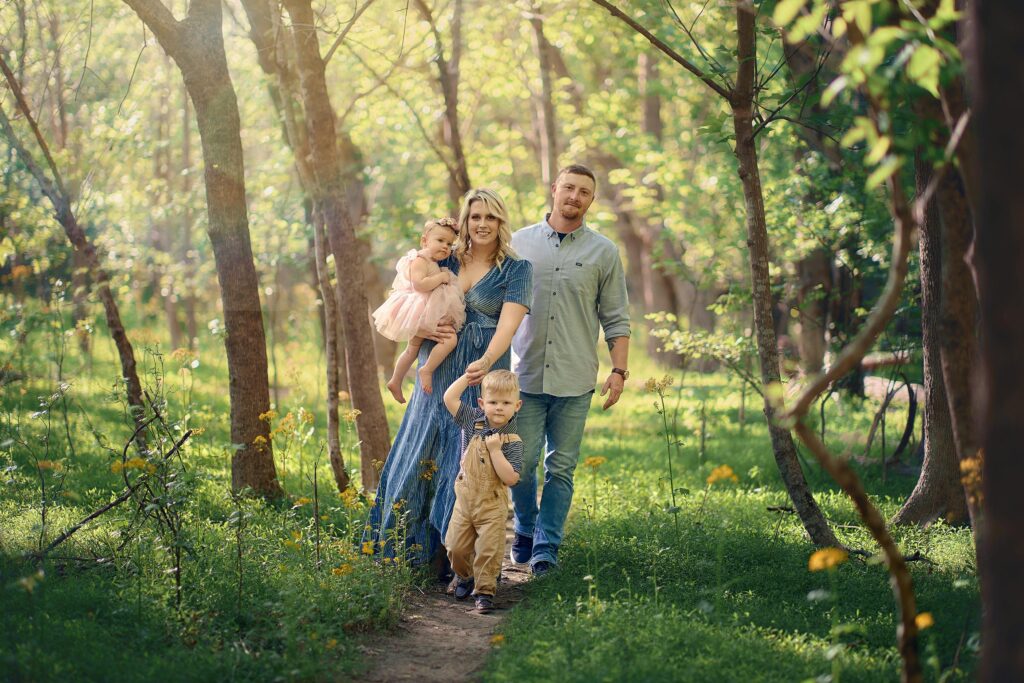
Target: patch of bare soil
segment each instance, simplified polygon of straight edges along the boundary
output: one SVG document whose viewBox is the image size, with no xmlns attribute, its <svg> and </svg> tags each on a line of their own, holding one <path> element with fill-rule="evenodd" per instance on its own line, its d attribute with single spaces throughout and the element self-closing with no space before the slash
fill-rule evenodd
<svg viewBox="0 0 1024 683">
<path fill-rule="evenodd" d="M 458 601 L 445 594 L 445 587 L 438 583 L 423 591 L 414 589 L 408 597 L 404 613 L 396 629 L 370 638 L 362 648 L 369 665 L 368 671 L 353 680 L 362 683 L 389 683 L 393 681 L 452 682 L 477 680 L 491 646 L 490 639 L 508 611 L 521 599 L 524 584 L 530 577 L 528 566 L 511 564 L 508 554 L 513 534 L 510 523 L 506 530 L 506 550 L 501 579 L 495 598 L 495 611 L 484 616 L 475 612 L 473 599 Z"/>
</svg>

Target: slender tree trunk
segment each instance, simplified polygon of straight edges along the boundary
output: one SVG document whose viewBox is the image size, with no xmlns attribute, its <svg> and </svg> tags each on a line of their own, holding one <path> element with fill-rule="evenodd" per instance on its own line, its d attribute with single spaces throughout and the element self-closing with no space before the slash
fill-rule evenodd
<svg viewBox="0 0 1024 683">
<path fill-rule="evenodd" d="M 739 66 L 736 84 L 730 103 L 732 107 L 739 175 L 743 188 L 745 203 L 755 328 L 762 383 L 766 387 L 780 383 L 778 351 L 771 312 L 772 300 L 768 262 L 768 238 L 753 130 L 754 40 L 754 14 L 737 3 L 737 23 L 739 47 Z M 792 502 L 812 542 L 819 546 L 838 546 L 839 543 L 812 496 L 799 463 L 791 432 L 775 423 L 776 410 L 770 399 L 771 392 L 766 391 L 764 405 L 775 459 Z"/>
<path fill-rule="evenodd" d="M 798 261 L 796 265 L 799 289 L 795 300 L 799 313 L 799 330 L 797 334 L 797 346 L 803 371 L 808 375 L 817 373 L 823 368 L 826 348 L 825 336 L 831 280 L 831 256 L 824 250 L 819 248 Z"/>
<path fill-rule="evenodd" d="M 534 46 L 538 59 L 541 78 L 541 93 L 536 106 L 539 125 L 542 181 L 546 188 L 554 182 L 558 170 L 557 125 L 551 78 L 551 70 L 549 44 L 544 34 L 544 21 L 539 4 L 534 4 L 530 11 L 530 21 L 534 37 Z"/>
<path fill-rule="evenodd" d="M 29 108 L 17 80 L 0 53 L 0 67 L 22 115 L 32 128 L 42 152 L 48 162 L 53 178 L 47 176 L 18 138 L 5 111 L 0 108 L 0 125 L 11 146 L 36 180 L 54 208 L 57 220 L 64 230 L 66 235 L 88 270 L 104 309 L 107 324 L 118 353 L 126 388 L 128 406 L 136 426 L 142 425 L 145 408 L 133 350 L 122 323 L 119 310 L 109 284 L 109 276 L 103 268 L 96 250 L 85 234 L 72 209 L 71 201 L 48 147 Z"/>
<path fill-rule="evenodd" d="M 891 524 L 916 524 L 927 526 L 941 517 L 954 524 L 967 519 L 967 510 L 953 435 L 940 358 L 940 315 L 942 255 L 938 209 L 934 200 L 926 207 L 919 245 L 925 403 L 923 418 L 923 432 L 924 460 L 918 481 L 912 493 L 893 519 Z M 928 184 L 932 175 L 931 167 L 918 158 L 917 165 L 917 186 L 919 195 Z"/>
<path fill-rule="evenodd" d="M 322 219 L 318 216 L 313 216 L 314 228 L 316 272 L 323 304 L 322 308 L 324 321 L 324 345 L 327 369 L 327 419 L 328 451 L 333 473 L 339 492 L 344 491 L 349 485 L 349 476 L 346 470 L 340 440 L 339 407 L 339 351 L 337 343 L 338 326 L 338 307 L 326 259 L 328 250 L 326 233 Z"/>
<path fill-rule="evenodd" d="M 980 299 L 981 362 L 983 388 L 978 405 L 980 439 L 984 453 L 984 517 L 977 531 L 984 611 L 981 680 L 987 683 L 1024 680 L 1024 586 L 1019 575 L 1024 562 L 1024 459 L 1020 456 L 1024 437 L 1024 330 L 1024 269 L 1020 263 L 1024 248 L 1024 194 L 1019 186 L 1024 175 L 1024 53 L 1024 3 L 977 0 L 969 4 L 974 20 L 977 59 L 972 63 L 978 144 L 980 198 L 975 255 Z"/>
<path fill-rule="evenodd" d="M 194 252 L 192 233 L 191 195 L 192 190 L 191 125 L 191 116 L 187 89 L 182 85 L 182 146 L 181 150 L 182 184 L 182 197 L 183 207 L 181 248 L 178 259 L 184 264 L 184 296 L 180 299 L 184 304 L 185 327 L 188 338 L 186 346 L 190 349 L 195 349 L 198 341 L 198 328 L 196 314 L 197 297 L 196 276 L 196 256 Z"/>
<path fill-rule="evenodd" d="M 451 205 L 457 208 L 463 195 L 471 189 L 461 135 L 458 112 L 458 92 L 460 77 L 461 47 L 461 31 L 463 8 L 463 0 L 453 0 L 452 20 L 449 31 L 452 46 L 450 58 L 444 57 L 444 43 L 436 22 L 425 0 L 414 0 L 417 9 L 421 15 L 429 24 L 434 35 L 436 52 L 434 58 L 438 71 L 438 78 L 445 106 L 442 128 L 443 143 L 452 150 L 452 162 L 449 166 L 449 196 Z"/>
<path fill-rule="evenodd" d="M 378 476 L 375 461 L 383 463 L 390 448 L 390 439 L 382 398 L 369 320 L 362 265 L 359 259 L 359 249 L 351 216 L 343 202 L 345 195 L 342 178 L 355 175 L 352 169 L 341 169 L 334 112 L 329 99 L 310 0 L 285 0 L 285 6 L 292 19 L 297 67 L 299 73 L 311 154 L 311 166 L 315 180 L 314 202 L 324 221 L 339 278 L 343 272 L 347 288 L 340 300 L 342 328 L 347 342 L 346 359 L 353 405 L 360 413 L 357 424 L 361 445 L 363 487 L 368 490 L 376 487 Z"/>
<path fill-rule="evenodd" d="M 251 250 L 245 192 L 243 158 L 237 101 L 227 66 L 222 33 L 222 8 L 220 0 L 192 0 L 185 19 L 178 22 L 159 0 L 124 0 L 142 19 L 178 65 L 195 109 L 203 153 L 208 213 L 208 231 L 215 258 L 225 322 L 231 410 L 231 438 L 237 449 L 232 456 L 232 487 L 237 490 L 248 487 L 261 494 L 274 497 L 281 494 L 274 463 L 268 423 L 259 416 L 269 410 L 269 391 L 266 340 L 258 290 L 258 280 Z"/>
</svg>

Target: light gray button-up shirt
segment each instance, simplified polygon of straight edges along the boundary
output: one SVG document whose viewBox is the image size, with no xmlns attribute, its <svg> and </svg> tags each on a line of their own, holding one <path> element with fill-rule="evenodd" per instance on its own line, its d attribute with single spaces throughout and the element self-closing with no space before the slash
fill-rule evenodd
<svg viewBox="0 0 1024 683">
<path fill-rule="evenodd" d="M 546 220 L 513 233 L 512 246 L 517 255 L 529 261 L 533 267 L 533 305 L 512 340 L 512 370 L 518 373 L 521 390 L 530 393 L 558 396 L 578 396 L 594 390 L 599 365 L 596 347 L 600 325 L 607 340 L 630 336 L 627 293 L 624 272 L 618 249 L 612 241 L 588 228 L 585 223 L 561 240 Z"/>
</svg>

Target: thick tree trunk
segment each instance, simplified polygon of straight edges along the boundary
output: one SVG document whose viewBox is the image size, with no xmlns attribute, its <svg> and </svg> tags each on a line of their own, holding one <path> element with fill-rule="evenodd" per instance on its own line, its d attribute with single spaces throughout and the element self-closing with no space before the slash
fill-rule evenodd
<svg viewBox="0 0 1024 683">
<path fill-rule="evenodd" d="M 265 496 L 281 495 L 272 454 L 268 422 L 258 417 L 270 409 L 266 340 L 249 234 L 239 116 L 237 101 L 227 66 L 222 33 L 222 8 L 220 0 L 192 0 L 186 18 L 179 23 L 159 0 L 124 0 L 142 19 L 178 65 L 195 109 L 204 159 L 208 217 L 208 231 L 215 258 L 225 322 L 231 410 L 231 440 L 238 447 L 232 458 L 232 487 L 236 490 L 248 487 Z"/>
<path fill-rule="evenodd" d="M 368 490 L 375 488 L 378 477 L 375 461 L 383 462 L 391 446 L 382 398 L 369 320 L 362 265 L 351 216 L 343 202 L 345 195 L 342 178 L 356 175 L 352 169 L 342 169 L 339 157 L 335 120 L 326 85 L 323 60 L 320 55 L 313 11 L 309 0 L 286 0 L 285 6 L 292 19 L 297 65 L 300 79 L 311 153 L 311 166 L 315 180 L 314 202 L 324 221 L 337 272 L 346 274 L 346 290 L 340 302 L 342 327 L 347 344 L 346 359 L 353 404 L 360 413 L 356 423 L 361 443 L 363 487 Z"/>
<path fill-rule="evenodd" d="M 925 403 L 923 418 L 923 433 L 924 459 L 919 479 L 912 493 L 892 520 L 891 524 L 916 524 L 927 526 L 941 517 L 954 524 L 967 520 L 967 510 L 949 412 L 940 358 L 940 317 L 942 254 L 938 209 L 934 200 L 926 207 L 919 245 Z M 917 186 L 919 195 L 928 184 L 932 175 L 931 166 L 919 159 L 917 163 Z"/>
<path fill-rule="evenodd" d="M 965 259 L 972 249 L 974 228 L 960 175 L 955 168 L 951 168 L 942 176 L 936 196 L 941 226 L 941 299 L 939 309 L 939 341 L 943 379 L 946 391 L 955 445 L 959 461 L 972 461 L 978 457 L 980 442 L 975 423 L 972 395 L 972 381 L 977 365 L 977 335 L 978 301 L 971 272 Z M 972 527 L 977 530 L 980 519 L 980 502 L 975 496 L 968 496 L 967 501 Z"/>
<path fill-rule="evenodd" d="M 831 286 L 831 255 L 822 248 L 812 252 L 797 262 L 798 290 L 796 300 L 799 328 L 796 334 L 798 351 L 803 372 L 809 375 L 822 371 L 826 348 L 825 335 L 828 315 L 828 302 Z"/>
<path fill-rule="evenodd" d="M 780 383 L 778 352 L 771 311 L 772 301 L 768 262 L 768 239 L 762 191 L 753 134 L 754 20 L 752 12 L 737 8 L 740 61 L 736 85 L 731 98 L 739 177 L 742 182 L 745 204 L 755 328 L 762 383 L 765 387 Z M 800 466 L 791 432 L 775 423 L 776 410 L 770 399 L 771 392 L 765 391 L 764 409 L 776 462 L 784 483 L 796 510 L 812 542 L 818 546 L 840 546 L 838 541 L 812 495 Z"/>
<path fill-rule="evenodd" d="M 992 683 L 1024 680 L 1024 586 L 1019 577 L 1024 561 L 1024 458 L 1020 457 L 1024 436 L 1024 321 L 1024 269 L 1020 263 L 1024 248 L 1024 194 L 1019 186 L 1024 173 L 1024 81 L 1024 3 L 977 0 L 970 4 L 975 30 L 977 59 L 974 65 L 975 103 L 978 143 L 980 203 L 976 231 L 976 251 L 981 320 L 982 391 L 979 403 L 980 438 L 984 454 L 984 517 L 977 532 L 984 610 L 981 680 Z"/>
</svg>

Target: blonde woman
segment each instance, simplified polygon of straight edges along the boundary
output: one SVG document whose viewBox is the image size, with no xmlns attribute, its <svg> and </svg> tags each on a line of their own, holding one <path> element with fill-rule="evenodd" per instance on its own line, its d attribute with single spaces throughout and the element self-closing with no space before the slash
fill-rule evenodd
<svg viewBox="0 0 1024 683">
<path fill-rule="evenodd" d="M 433 372 L 433 393 L 424 393 L 419 378 L 385 464 L 364 541 L 375 541 L 374 551 L 389 557 L 404 552 L 415 562 L 422 563 L 444 555 L 442 543 L 454 506 L 454 482 L 462 450 L 459 427 L 452 421 L 442 401 L 446 388 L 465 373 L 470 384 L 461 399 L 475 405 L 480 395 L 479 383 L 490 369 L 510 369 L 510 341 L 528 311 L 532 296 L 532 266 L 512 252 L 508 213 L 502 198 L 489 189 L 474 189 L 464 196 L 458 220 L 459 235 L 452 257 L 438 264 L 454 272 L 465 299 L 466 317 L 455 348 Z M 429 339 L 420 346 L 418 365 L 426 363 L 435 342 Z M 395 528 L 403 529 L 405 539 L 395 539 Z"/>
</svg>

